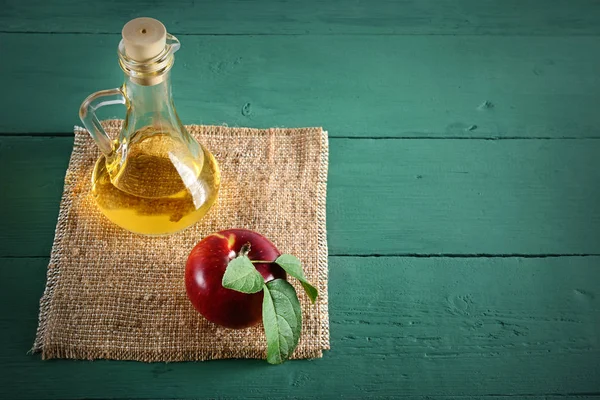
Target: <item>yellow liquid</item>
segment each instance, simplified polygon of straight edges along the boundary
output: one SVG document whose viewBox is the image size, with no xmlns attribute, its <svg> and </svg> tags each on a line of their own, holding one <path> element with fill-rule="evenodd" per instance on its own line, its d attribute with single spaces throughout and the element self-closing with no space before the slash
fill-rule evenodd
<svg viewBox="0 0 600 400">
<path fill-rule="evenodd" d="M 201 147 L 201 154 L 199 158 L 192 158 L 183 143 L 166 134 L 158 133 L 144 129 L 135 133 L 127 149 L 127 154 L 124 162 L 114 161 L 108 166 L 103 156 L 97 161 L 92 178 L 92 192 L 98 206 L 108 219 L 125 229 L 137 233 L 151 235 L 170 234 L 184 229 L 195 223 L 205 215 L 216 200 L 220 183 L 220 174 L 216 161 L 212 155 Z"/>
</svg>

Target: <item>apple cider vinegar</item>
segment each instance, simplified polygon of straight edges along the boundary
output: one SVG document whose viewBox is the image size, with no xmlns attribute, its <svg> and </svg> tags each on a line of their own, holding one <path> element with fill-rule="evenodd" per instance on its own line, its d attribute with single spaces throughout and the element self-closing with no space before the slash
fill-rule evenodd
<svg viewBox="0 0 600 400">
<path fill-rule="evenodd" d="M 217 164 L 213 156 L 200 146 L 200 150 L 203 154 L 199 157 L 179 157 L 181 148 L 188 145 L 173 139 L 172 135 L 157 132 L 150 128 L 136 132 L 125 150 L 121 151 L 117 158 L 107 163 L 104 156 L 97 161 L 92 178 L 92 192 L 98 206 L 107 218 L 119 226 L 136 233 L 155 235 L 173 233 L 181 230 L 196 222 L 206 214 L 216 199 L 220 183 L 220 176 Z"/>
</svg>

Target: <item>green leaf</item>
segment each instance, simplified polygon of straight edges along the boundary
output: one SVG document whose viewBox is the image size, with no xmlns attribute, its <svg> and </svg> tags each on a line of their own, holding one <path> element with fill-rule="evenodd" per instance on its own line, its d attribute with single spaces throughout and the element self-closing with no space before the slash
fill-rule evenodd
<svg viewBox="0 0 600 400">
<path fill-rule="evenodd" d="M 229 262 L 223 277 L 222 282 L 223 287 L 245 293 L 249 294 L 256 293 L 262 290 L 264 285 L 264 280 L 261 274 L 256 269 L 250 260 L 247 256 L 239 256 Z"/>
<path fill-rule="evenodd" d="M 284 254 L 277 258 L 275 262 L 285 270 L 289 274 L 300 281 L 306 293 L 310 299 L 312 303 L 314 303 L 318 295 L 317 289 L 309 283 L 304 274 L 303 271 L 300 260 L 296 257 L 292 255 L 288 254 Z"/>
<path fill-rule="evenodd" d="M 264 284 L 263 312 L 263 322 L 267 343 L 267 361 L 272 364 L 278 364 L 282 363 L 290 357 L 297 345 L 300 337 L 302 322 L 301 310 L 299 301 L 294 288 L 290 283 L 283 279 L 276 279 Z"/>
</svg>

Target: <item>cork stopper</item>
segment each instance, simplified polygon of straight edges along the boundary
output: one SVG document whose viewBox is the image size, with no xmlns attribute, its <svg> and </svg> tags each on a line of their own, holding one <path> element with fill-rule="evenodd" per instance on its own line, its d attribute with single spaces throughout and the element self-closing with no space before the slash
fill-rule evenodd
<svg viewBox="0 0 600 400">
<path fill-rule="evenodd" d="M 160 54 L 164 49 L 166 45 L 166 38 L 167 32 L 165 26 L 159 21 L 153 18 L 141 17 L 132 20 L 125 24 L 122 31 L 122 37 L 126 55 L 133 60 L 140 62 L 144 62 L 153 58 Z"/>
</svg>

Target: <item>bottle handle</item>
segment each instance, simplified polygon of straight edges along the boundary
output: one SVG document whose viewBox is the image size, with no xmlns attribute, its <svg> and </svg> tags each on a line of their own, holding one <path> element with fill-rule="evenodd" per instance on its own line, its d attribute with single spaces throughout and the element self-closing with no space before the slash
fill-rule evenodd
<svg viewBox="0 0 600 400">
<path fill-rule="evenodd" d="M 100 123 L 96 115 L 96 110 L 107 105 L 123 104 L 127 105 L 127 99 L 121 87 L 113 89 L 103 90 L 92 94 L 85 99 L 82 104 L 79 111 L 79 116 L 83 124 L 90 134 L 104 155 L 108 156 L 112 154 L 113 150 L 113 142 Z"/>
</svg>

